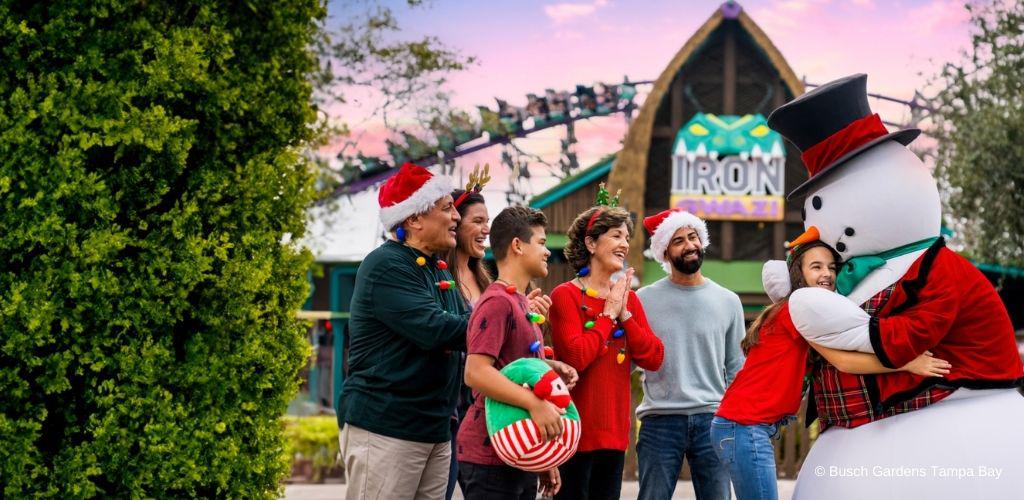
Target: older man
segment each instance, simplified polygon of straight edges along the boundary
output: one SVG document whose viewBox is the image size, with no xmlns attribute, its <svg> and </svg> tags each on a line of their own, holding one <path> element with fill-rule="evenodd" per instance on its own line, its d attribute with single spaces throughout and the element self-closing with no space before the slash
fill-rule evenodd
<svg viewBox="0 0 1024 500">
<path fill-rule="evenodd" d="M 406 164 L 380 190 L 381 219 L 393 237 L 369 254 L 358 268 L 350 318 L 349 374 L 343 389 L 338 418 L 341 429 L 340 443 L 347 473 L 347 499 L 444 498 L 451 456 L 451 429 L 449 421 L 456 403 L 459 386 L 459 351 L 465 351 L 468 312 L 445 262 L 437 257 L 456 246 L 456 227 L 459 217 L 449 193 L 453 190 L 447 180 L 415 165 Z"/>
<path fill-rule="evenodd" d="M 700 270 L 709 239 L 705 222 L 692 214 L 683 211 L 668 210 L 644 219 L 645 228 L 651 233 L 651 252 L 670 275 L 638 291 L 652 329 L 665 345 L 665 358 L 659 372 L 644 372 L 644 397 L 636 412 L 641 423 L 637 447 L 640 479 L 639 499 L 671 499 L 684 458 L 689 461 L 696 497 L 705 500 L 730 498 L 729 476 L 714 451 L 710 438 L 711 421 L 728 385 L 742 366 L 744 359 L 740 346 L 745 327 L 741 302 L 736 294 L 703 276 Z"/>
</svg>

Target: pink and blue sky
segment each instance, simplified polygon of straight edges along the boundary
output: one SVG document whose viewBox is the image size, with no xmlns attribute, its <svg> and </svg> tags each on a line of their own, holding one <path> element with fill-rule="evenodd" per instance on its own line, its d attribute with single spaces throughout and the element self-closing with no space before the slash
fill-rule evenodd
<svg viewBox="0 0 1024 500">
<path fill-rule="evenodd" d="M 495 108 L 494 96 L 525 106 L 527 92 L 540 94 L 547 88 L 572 90 L 577 83 L 620 82 L 625 74 L 633 81 L 656 79 L 672 57 L 720 5 L 720 1 L 651 0 L 647 1 L 603 0 L 550 0 L 480 1 L 427 0 L 425 7 L 409 9 L 404 0 L 381 0 L 393 10 L 403 30 L 399 37 L 412 40 L 426 35 L 437 36 L 450 47 L 477 58 L 478 63 L 449 77 L 452 105 L 475 113 L 477 104 Z M 919 89 L 929 96 L 928 83 L 946 61 L 958 60 L 970 41 L 969 15 L 961 0 L 746 0 L 739 3 L 773 41 L 798 76 L 817 84 L 853 73 L 867 72 L 870 92 L 908 99 Z M 590 120 L 577 124 L 577 154 L 583 167 L 618 149 L 626 129 L 621 115 Z M 330 109 L 330 114 L 352 125 L 362 153 L 383 156 L 386 133 L 379 120 L 366 116 L 367 107 L 355 103 Z M 515 141 L 522 149 L 553 161 L 558 158 L 560 128 Z M 495 211 L 504 206 L 507 172 L 492 168 L 495 178 L 484 192 Z M 368 3 L 356 0 L 329 3 L 330 24 L 336 25 L 353 14 L 351 8 L 364 13 Z M 499 163 L 500 148 L 490 148 L 457 161 L 459 171 L 471 170 L 476 163 Z M 871 106 L 887 120 L 902 123 L 908 115 L 905 107 L 873 101 Z M 531 190 L 535 195 L 558 180 L 545 168 L 532 167 Z M 340 209 L 349 214 L 375 211 L 375 197 L 364 200 L 349 199 Z M 373 239 L 362 246 L 372 249 L 377 242 Z M 351 238 L 342 245 L 351 251 Z M 376 214 L 365 213 L 370 222 Z M 338 149 L 336 143 L 324 152 Z"/>
<path fill-rule="evenodd" d="M 402 37 L 435 36 L 464 54 L 476 56 L 478 63 L 450 77 L 449 88 L 454 106 L 470 110 L 479 104 L 493 107 L 496 96 L 522 106 L 527 92 L 541 93 L 545 88 L 572 89 L 577 83 L 614 82 L 627 75 L 633 80 L 655 79 L 673 55 L 722 2 L 716 1 L 653 0 L 649 1 L 598 0 L 584 1 L 462 1 L 428 0 L 425 7 L 410 9 L 401 0 L 388 0 L 383 3 L 392 7 L 403 30 Z M 855 72 L 868 73 L 870 91 L 908 99 L 915 90 L 926 90 L 929 78 L 939 70 L 943 62 L 958 59 L 960 50 L 969 44 L 968 14 L 961 0 L 747 0 L 739 3 L 776 44 L 797 75 L 811 82 L 823 82 Z M 580 159 L 590 160 L 613 151 L 624 130 L 618 117 L 581 126 Z M 375 119 L 364 123 L 359 106 L 334 112 L 358 118 L 357 132 L 367 131 L 359 145 L 370 154 L 381 154 L 381 131 Z M 365 3 L 332 3 L 328 9 L 333 23 L 348 16 L 347 8 L 365 9 Z M 901 121 L 903 109 L 873 102 L 886 120 Z M 595 139 L 599 144 L 584 143 L 585 138 Z"/>
<path fill-rule="evenodd" d="M 652 0 L 648 1 L 599 0 L 562 2 L 530 0 L 512 1 L 458 1 L 432 0 L 425 8 L 407 9 L 402 2 L 389 1 L 408 36 L 436 35 L 455 48 L 480 59 L 477 65 L 451 79 L 456 104 L 467 107 L 490 102 L 493 96 L 515 97 L 551 86 L 567 88 L 577 83 L 621 78 L 623 74 L 635 79 L 654 79 L 689 37 L 719 7 L 721 1 Z M 872 91 L 905 96 L 925 84 L 918 72 L 933 73 L 941 63 L 957 56 L 957 50 L 968 43 L 967 13 L 961 0 L 748 0 L 739 2 L 775 43 L 798 75 L 813 81 L 825 81 L 856 72 L 868 72 Z M 344 16 L 342 10 L 331 10 L 331 15 Z"/>
</svg>

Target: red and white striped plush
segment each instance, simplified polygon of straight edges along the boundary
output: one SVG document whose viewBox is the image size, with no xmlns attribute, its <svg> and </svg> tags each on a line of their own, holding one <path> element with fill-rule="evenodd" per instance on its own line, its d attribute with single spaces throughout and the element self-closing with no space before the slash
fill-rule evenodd
<svg viewBox="0 0 1024 500">
<path fill-rule="evenodd" d="M 562 417 L 563 433 L 558 439 L 548 442 L 541 442 L 536 424 L 530 419 L 519 420 L 503 428 L 491 436 L 491 442 L 498 456 L 509 465 L 526 471 L 537 472 L 549 470 L 566 462 L 576 451 L 580 436 L 580 421 Z"/>
</svg>

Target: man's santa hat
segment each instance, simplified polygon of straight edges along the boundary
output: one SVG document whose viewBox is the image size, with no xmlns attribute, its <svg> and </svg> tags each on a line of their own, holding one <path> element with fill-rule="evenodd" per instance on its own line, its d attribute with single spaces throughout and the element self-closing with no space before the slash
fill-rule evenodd
<svg viewBox="0 0 1024 500">
<path fill-rule="evenodd" d="M 380 219 L 388 230 L 393 229 L 410 216 L 425 213 L 441 198 L 451 193 L 453 189 L 452 185 L 446 177 L 441 175 L 435 175 L 423 167 L 410 163 L 406 163 L 400 169 L 398 173 L 386 181 L 379 191 L 378 199 L 380 207 Z"/>
<path fill-rule="evenodd" d="M 690 213 L 679 209 L 670 209 L 645 218 L 643 223 L 651 237 L 650 251 L 654 259 L 661 263 L 666 273 L 671 273 L 671 262 L 665 257 L 665 252 L 674 234 L 681 228 L 691 228 L 696 231 L 703 248 L 707 248 L 710 242 L 705 221 Z"/>
</svg>

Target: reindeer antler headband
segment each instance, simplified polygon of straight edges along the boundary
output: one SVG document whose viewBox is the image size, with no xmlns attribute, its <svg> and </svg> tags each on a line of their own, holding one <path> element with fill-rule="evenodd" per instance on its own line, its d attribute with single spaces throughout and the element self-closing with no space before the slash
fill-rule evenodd
<svg viewBox="0 0 1024 500">
<path fill-rule="evenodd" d="M 481 173 L 480 165 L 475 166 L 474 171 L 470 174 L 468 184 L 467 182 L 465 192 L 458 197 L 454 202 L 454 206 L 457 208 L 469 195 L 472 192 L 480 193 L 485 185 L 491 178 L 489 175 L 489 164 L 485 164 Z"/>
</svg>

